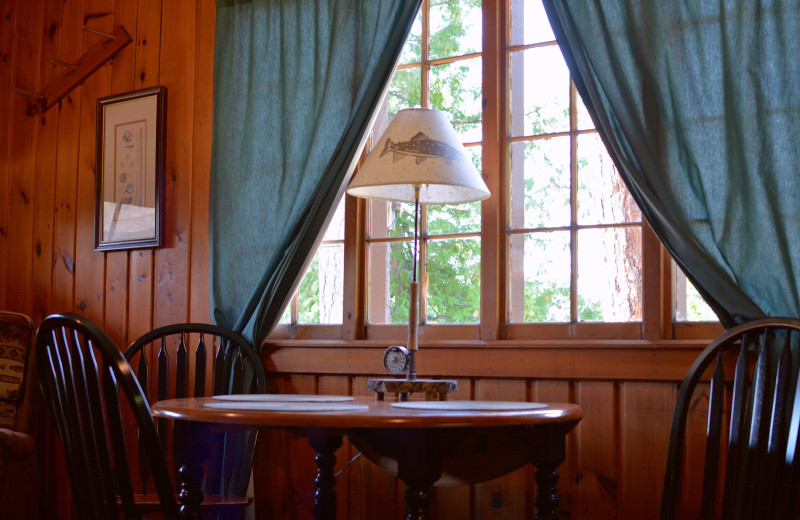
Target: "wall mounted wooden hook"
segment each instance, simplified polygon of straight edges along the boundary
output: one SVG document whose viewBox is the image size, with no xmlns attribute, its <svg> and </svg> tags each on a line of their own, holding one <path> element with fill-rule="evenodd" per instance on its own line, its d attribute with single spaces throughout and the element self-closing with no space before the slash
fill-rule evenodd
<svg viewBox="0 0 800 520">
<path fill-rule="evenodd" d="M 79 58 L 72 64 L 56 61 L 57 64 L 62 65 L 67 69 L 45 86 L 41 93 L 35 93 L 12 87 L 16 91 L 35 99 L 35 103 L 29 111 L 43 113 L 56 104 L 87 78 L 117 54 L 133 40 L 124 27 L 119 25 L 110 33 L 106 33 L 84 26 L 82 30 L 103 36 L 103 40 L 94 44 Z"/>
</svg>

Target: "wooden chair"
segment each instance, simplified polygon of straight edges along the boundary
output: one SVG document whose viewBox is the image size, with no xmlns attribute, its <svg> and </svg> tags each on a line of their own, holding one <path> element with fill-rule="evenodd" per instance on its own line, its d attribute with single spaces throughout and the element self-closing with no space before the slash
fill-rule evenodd
<svg viewBox="0 0 800 520">
<path fill-rule="evenodd" d="M 139 461 L 148 465 L 164 518 L 178 519 L 178 506 L 167 464 L 146 399 L 124 356 L 102 330 L 86 318 L 76 315 L 49 315 L 41 324 L 36 337 L 35 354 L 43 394 L 49 405 L 64 452 L 78 519 L 91 519 L 141 519 L 134 502 L 134 487 L 123 426 L 120 390 L 125 397 L 138 427 L 140 440 Z"/>
<path fill-rule="evenodd" d="M 679 389 L 671 431 L 661 509 L 661 520 L 680 518 L 768 518 L 773 519 L 800 518 L 800 480 L 797 467 L 798 434 L 800 423 L 800 387 L 797 382 L 800 363 L 800 319 L 766 318 L 731 328 L 710 344 L 695 361 Z M 686 456 L 686 450 L 697 454 L 696 434 L 692 437 L 687 431 L 687 424 L 697 417 L 697 410 L 705 400 L 706 393 L 708 401 L 708 411 L 703 421 L 706 426 L 705 448 L 700 461 L 697 456 Z M 694 474 L 693 467 L 702 470 L 702 474 Z M 699 384 L 702 380 L 710 379 L 710 384 Z"/>
<path fill-rule="evenodd" d="M 136 339 L 125 352 L 125 356 L 133 366 L 137 367 L 137 376 L 150 402 L 168 398 L 199 397 L 209 395 L 223 395 L 265 392 L 266 378 L 260 358 L 249 342 L 239 334 L 215 325 L 199 323 L 181 323 L 157 328 Z M 212 447 L 203 488 L 205 496 L 203 504 L 207 519 L 212 514 L 219 514 L 220 518 L 242 518 L 246 507 L 253 500 L 247 494 L 257 430 L 247 429 L 221 435 Z M 167 439 L 171 436 L 172 421 L 157 418 L 156 425 L 165 450 L 171 456 Z M 143 488 L 148 490 L 148 476 L 145 471 L 141 476 Z M 210 381 L 207 376 L 209 360 L 212 368 Z M 175 359 L 170 370 L 170 352 Z M 175 436 L 173 444 L 183 441 Z"/>
</svg>

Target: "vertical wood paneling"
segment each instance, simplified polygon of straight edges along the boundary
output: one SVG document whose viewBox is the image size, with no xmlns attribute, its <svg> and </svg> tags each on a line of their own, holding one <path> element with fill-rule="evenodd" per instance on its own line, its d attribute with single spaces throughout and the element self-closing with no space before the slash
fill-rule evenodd
<svg viewBox="0 0 800 520">
<path fill-rule="evenodd" d="M 658 518 L 666 460 L 666 450 L 673 407 L 676 395 L 674 385 L 661 383 L 637 382 L 626 382 L 621 385 L 621 399 L 622 481 L 618 505 L 619 518 Z"/>
<path fill-rule="evenodd" d="M 167 147 L 165 179 L 166 204 L 165 247 L 156 252 L 155 325 L 186 321 L 188 317 L 189 280 L 188 275 L 189 256 L 192 167 L 192 126 L 195 68 L 194 48 L 196 36 L 196 6 L 194 0 L 172 0 L 162 3 L 162 20 L 169 20 L 168 27 L 162 27 L 160 62 L 170 64 L 159 68 L 159 83 L 167 86 Z"/>
<path fill-rule="evenodd" d="M 209 273 L 208 202 L 210 175 L 212 124 L 212 111 L 208 109 L 213 105 L 213 67 L 214 45 L 215 15 L 215 4 L 213 0 L 199 0 L 197 10 L 197 28 L 195 42 L 195 60 L 194 104 L 193 123 L 194 123 L 191 194 L 191 219 L 189 276 L 193 287 L 190 296 L 189 314 L 192 321 L 210 321 L 209 296 Z"/>
<path fill-rule="evenodd" d="M 56 173 L 56 194 L 54 251 L 52 312 L 69 312 L 74 310 L 75 254 L 75 244 L 77 209 L 78 145 L 80 137 L 80 120 L 82 100 L 82 87 L 79 86 L 65 97 L 52 111 L 57 110 L 59 115 L 59 128 L 56 154 L 57 158 Z M 71 63 L 78 59 L 82 54 L 84 5 L 82 1 L 66 2 L 63 8 L 62 42 L 60 60 Z"/>
<path fill-rule="evenodd" d="M 15 2 L 11 0 L 3 0 L 1 4 L 2 8 L 0 12 L 0 273 L 5 273 L 9 246 L 8 239 L 8 203 L 10 184 L 9 160 L 10 156 L 11 115 L 12 99 L 15 95 L 11 89 L 3 86 L 12 85 L 13 73 L 16 10 Z M 1 283 L 0 288 L 0 302 L 6 302 L 6 283 Z"/>
<path fill-rule="evenodd" d="M 6 297 L 14 303 L 14 307 L 32 316 L 32 262 L 31 255 L 33 250 L 36 149 L 38 127 L 37 119 L 28 115 L 29 99 L 18 94 L 12 98 L 10 135 L 8 211 L 6 272 L 14 275 L 6 278 Z M 12 81 L 17 87 L 32 91 L 37 90 L 39 85 L 39 62 L 41 41 L 42 3 L 19 0 L 15 11 L 17 24 L 14 53 Z"/>
<path fill-rule="evenodd" d="M 32 278 L 32 316 L 35 321 L 40 321 L 51 307 L 52 289 L 52 259 L 55 193 L 55 182 L 56 156 L 50 152 L 55 148 L 58 137 L 59 120 L 57 110 L 50 113 L 38 115 L 39 131 L 37 149 L 38 160 L 36 165 L 34 207 L 35 211 Z M 41 84 L 46 84 L 60 72 L 50 61 L 60 55 L 62 14 L 60 0 L 45 0 L 43 9 L 41 61 Z"/>
<path fill-rule="evenodd" d="M 85 81 L 82 88 L 81 96 L 80 137 L 79 141 L 76 214 L 75 285 L 75 310 L 104 327 L 105 266 L 105 254 L 94 251 L 95 163 L 96 139 L 96 99 L 111 94 L 111 65 L 107 63 Z M 114 0 L 85 0 L 85 15 L 86 25 L 104 32 L 112 32 L 114 25 Z M 84 51 L 103 37 L 85 31 L 83 38 L 83 47 Z M 106 329 L 110 336 L 118 339 L 121 335 L 122 331 Z"/>
<path fill-rule="evenodd" d="M 592 382 L 587 381 L 579 383 L 576 401 L 584 411 L 585 416 L 579 424 L 575 432 L 579 465 L 577 480 L 579 490 L 572 505 L 576 518 L 591 518 L 599 520 L 617 518 L 616 511 L 619 489 L 619 448 L 618 439 L 619 425 L 618 392 L 614 382 Z"/>
</svg>

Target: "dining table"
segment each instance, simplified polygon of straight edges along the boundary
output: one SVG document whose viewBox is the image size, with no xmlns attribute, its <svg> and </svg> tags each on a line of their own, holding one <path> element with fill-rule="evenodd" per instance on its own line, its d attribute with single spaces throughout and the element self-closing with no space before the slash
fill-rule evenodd
<svg viewBox="0 0 800 520">
<path fill-rule="evenodd" d="M 184 518 L 202 519 L 202 465 L 208 458 L 211 437 L 227 431 L 248 428 L 277 428 L 308 439 L 316 454 L 314 517 L 320 520 L 336 519 L 335 473 L 336 452 L 342 445 L 345 437 L 369 460 L 401 479 L 407 486 L 405 497 L 408 520 L 429 519 L 428 509 L 433 497 L 432 486 L 473 484 L 497 478 L 530 463 L 535 466 L 536 493 L 534 500 L 536 519 L 558 519 L 557 468 L 566 458 L 566 436 L 584 416 L 579 405 L 567 403 L 540 403 L 505 401 L 443 401 L 379 399 L 368 397 L 280 394 L 261 394 L 160 400 L 152 405 L 155 418 L 175 420 L 175 437 L 185 439 L 184 449 L 175 451 L 179 497 Z"/>
</svg>

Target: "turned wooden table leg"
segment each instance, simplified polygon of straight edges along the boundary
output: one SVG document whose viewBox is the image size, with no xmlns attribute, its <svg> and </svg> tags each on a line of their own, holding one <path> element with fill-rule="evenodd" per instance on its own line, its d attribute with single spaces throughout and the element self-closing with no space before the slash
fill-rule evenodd
<svg viewBox="0 0 800 520">
<path fill-rule="evenodd" d="M 317 467 L 317 474 L 315 479 L 316 489 L 314 501 L 314 519 L 319 520 L 336 520 L 337 502 L 334 489 L 336 482 L 334 471 L 334 467 L 336 460 L 335 452 L 343 445 L 342 435 L 320 436 L 309 436 L 309 443 L 316 452 L 315 460 Z"/>
<path fill-rule="evenodd" d="M 558 509 L 559 501 L 556 487 L 559 477 L 557 468 L 566 459 L 566 435 L 571 429 L 573 425 L 569 424 L 559 424 L 530 429 L 525 437 L 530 447 L 530 459 L 537 469 L 534 477 L 537 485 L 537 491 L 534 500 L 536 508 L 536 520 L 554 520 L 559 518 Z"/>
<path fill-rule="evenodd" d="M 181 518 L 188 520 L 201 520 L 203 516 L 201 505 L 204 499 L 202 487 L 204 476 L 204 471 L 202 464 L 210 457 L 210 443 L 213 435 L 208 424 L 183 421 L 175 421 L 173 436 L 173 452 L 178 470 L 177 479 L 177 490 L 180 503 Z"/>
<path fill-rule="evenodd" d="M 202 467 L 192 464 L 184 464 L 178 468 L 178 496 L 181 503 L 180 509 L 181 517 L 185 520 L 200 520 L 204 517 L 200 506 L 205 498 L 202 489 L 203 471 Z"/>
<path fill-rule="evenodd" d="M 555 520 L 559 518 L 557 509 L 559 502 L 558 496 L 556 490 L 556 485 L 559 478 L 559 474 L 554 467 L 544 467 L 538 467 L 534 477 L 537 485 L 537 491 L 534 501 L 536 508 L 536 520 Z"/>
</svg>

